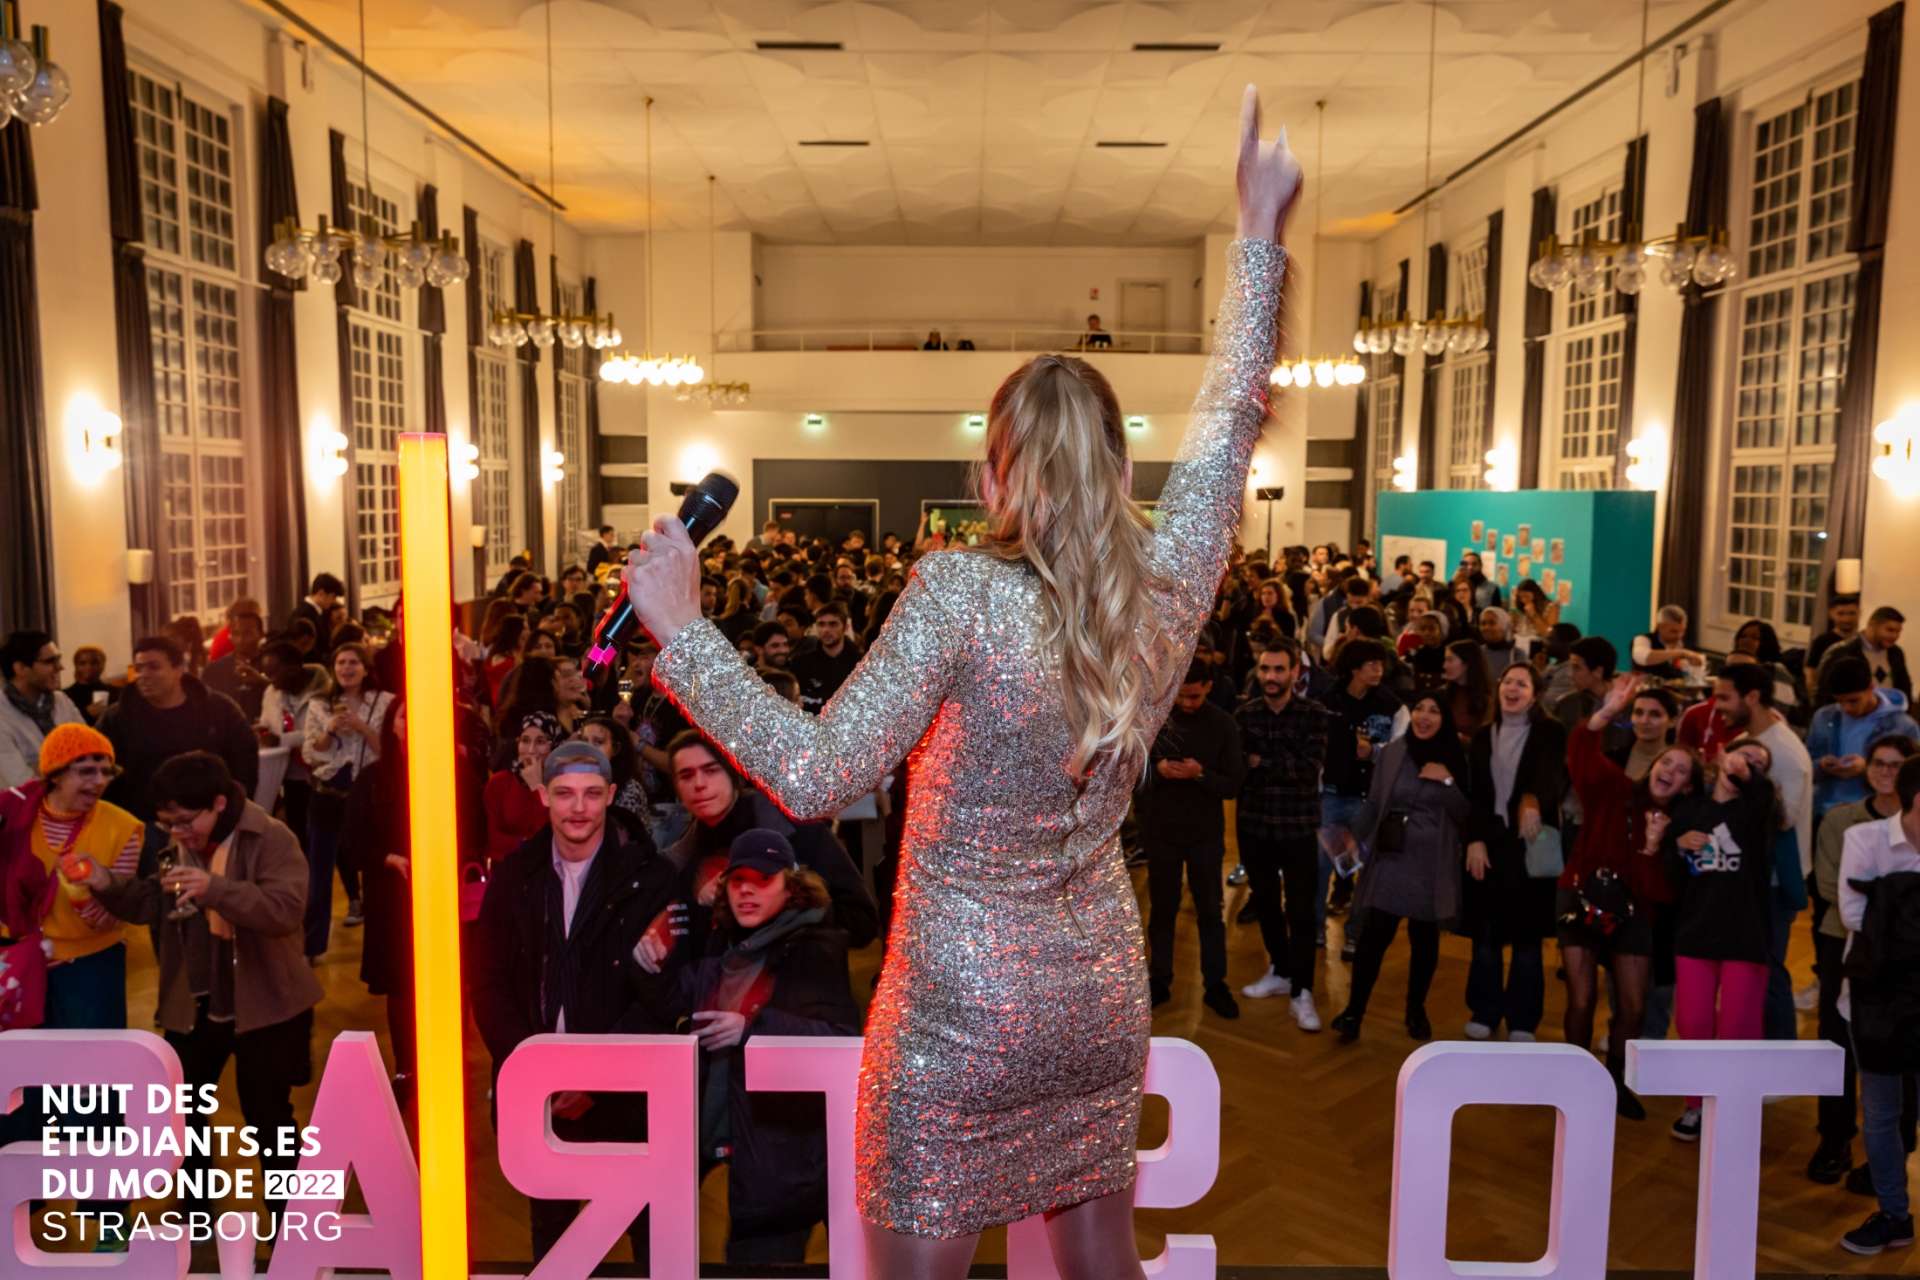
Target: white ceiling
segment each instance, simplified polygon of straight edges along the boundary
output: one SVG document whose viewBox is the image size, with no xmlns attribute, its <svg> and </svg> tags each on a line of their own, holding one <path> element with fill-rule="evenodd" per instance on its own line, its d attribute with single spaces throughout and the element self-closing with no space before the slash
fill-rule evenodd
<svg viewBox="0 0 1920 1280">
<path fill-rule="evenodd" d="M 1231 226 L 1232 168 L 1239 94 L 1249 80 L 1261 88 L 1269 128 L 1283 121 L 1326 203 L 1327 228 L 1378 219 L 1421 190 L 1427 103 L 1429 6 L 1405 0 L 551 0 L 369 0 L 367 61 L 514 167 L 547 183 L 545 36 L 550 8 L 554 46 L 558 195 L 585 230 L 640 230 L 647 216 L 643 100 L 653 94 L 656 226 L 704 230 L 711 173 L 720 225 L 794 243 L 1172 243 Z M 1639 44 L 1640 6 L 1625 0 L 1439 0 L 1433 163 L 1436 176 L 1466 161 L 1629 55 Z M 293 8 L 350 49 L 358 44 L 353 0 L 288 0 Z M 1701 8 L 1706 0 L 1653 0 L 1651 28 L 1656 37 Z M 845 52 L 759 52 L 755 40 L 840 41 Z M 1134 53 L 1136 42 L 1220 41 L 1219 52 Z M 1326 160 L 1315 157 L 1314 101 L 1326 98 Z M 1166 141 L 1165 149 L 1097 149 L 1106 139 Z M 802 148 L 813 138 L 865 138 L 866 148 Z"/>
</svg>

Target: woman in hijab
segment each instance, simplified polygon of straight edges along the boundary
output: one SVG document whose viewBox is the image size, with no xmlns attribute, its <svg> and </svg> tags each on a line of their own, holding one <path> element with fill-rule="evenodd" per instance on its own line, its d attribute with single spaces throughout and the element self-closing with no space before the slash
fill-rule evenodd
<svg viewBox="0 0 1920 1280">
<path fill-rule="evenodd" d="M 1423 1005 L 1437 966 L 1440 928 L 1459 914 L 1462 834 L 1470 813 L 1467 758 L 1439 693 L 1428 689 L 1413 696 L 1408 732 L 1383 748 L 1365 804 L 1348 839 L 1370 839 L 1373 854 L 1355 894 L 1354 911 L 1360 919 L 1348 1007 L 1332 1021 L 1342 1044 L 1355 1042 L 1384 956 L 1404 919 L 1407 923 L 1411 956 L 1405 1017 L 1406 1032 L 1417 1042 L 1431 1038 L 1431 1026 Z"/>
<path fill-rule="evenodd" d="M 1558 829 L 1567 782 L 1565 730 L 1537 707 L 1540 678 L 1529 665 L 1508 666 L 1498 682 L 1494 720 L 1475 734 L 1470 745 L 1473 805 L 1465 864 L 1464 922 L 1473 946 L 1466 996 L 1471 1015 L 1464 1032 L 1470 1039 L 1488 1039 L 1504 1020 L 1510 1041 L 1533 1042 L 1544 1008 L 1543 940 L 1554 928 L 1555 879 L 1562 869 Z"/>
<path fill-rule="evenodd" d="M 488 862 L 510 855 L 520 844 L 546 827 L 548 814 L 539 794 L 545 757 L 567 736 L 557 716 L 545 711 L 532 711 L 519 718 L 513 766 L 493 772 L 485 785 L 483 799 L 486 822 L 486 847 Z"/>
</svg>

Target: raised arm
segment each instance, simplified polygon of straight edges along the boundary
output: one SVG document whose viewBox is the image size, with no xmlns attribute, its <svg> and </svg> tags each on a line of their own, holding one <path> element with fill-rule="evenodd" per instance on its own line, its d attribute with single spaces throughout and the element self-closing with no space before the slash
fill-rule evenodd
<svg viewBox="0 0 1920 1280">
<path fill-rule="evenodd" d="M 956 596 L 965 596 L 971 552 L 932 553 L 919 562 L 872 647 L 816 717 L 791 704 L 764 682 L 709 620 L 687 621 L 662 648 L 653 670 L 653 681 L 788 814 L 801 821 L 827 819 L 875 788 L 921 738 L 947 692 L 972 623 L 953 606 Z"/>
<path fill-rule="evenodd" d="M 1207 614 L 1239 521 L 1251 454 L 1267 412 L 1275 354 L 1281 282 L 1286 256 L 1280 235 L 1302 187 L 1302 174 L 1282 135 L 1272 142 L 1261 142 L 1258 96 L 1250 85 L 1244 95 L 1238 168 L 1239 233 L 1229 248 L 1228 273 L 1214 335 L 1212 352 L 1177 459 L 1161 494 L 1153 566 L 1172 587 L 1182 622 L 1196 627 Z"/>
</svg>

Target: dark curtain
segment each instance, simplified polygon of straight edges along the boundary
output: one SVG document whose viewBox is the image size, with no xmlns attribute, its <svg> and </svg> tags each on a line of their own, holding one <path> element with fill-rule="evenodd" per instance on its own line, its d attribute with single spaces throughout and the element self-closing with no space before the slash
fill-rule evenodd
<svg viewBox="0 0 1920 1280">
<path fill-rule="evenodd" d="M 1613 481 L 1614 488 L 1627 488 L 1625 473 L 1630 460 L 1627 448 L 1633 438 L 1638 325 L 1638 296 L 1615 292 L 1618 312 L 1624 316 L 1622 343 L 1617 439 Z M 1627 149 L 1622 190 L 1622 216 L 1625 234 L 1631 238 L 1644 223 L 1647 136 L 1643 135 L 1631 141 Z"/>
<path fill-rule="evenodd" d="M 472 207 L 462 207 L 463 246 L 469 269 L 468 283 L 464 291 L 467 321 L 467 336 L 470 347 L 479 347 L 485 344 L 486 325 L 491 318 L 483 315 L 485 299 L 477 212 Z"/>
<path fill-rule="evenodd" d="M 1876 13 L 1869 23 L 1868 49 L 1861 82 L 1851 189 L 1851 216 L 1847 248 L 1859 256 L 1847 361 L 1842 387 L 1824 545 L 1812 624 L 1822 627 L 1836 560 L 1862 557 L 1868 497 L 1874 391 L 1883 284 L 1883 259 L 1891 194 L 1903 27 L 1904 3 L 1897 3 Z"/>
<path fill-rule="evenodd" d="M 46 430 L 33 224 L 37 195 L 29 126 L 17 123 L 0 131 L 0 467 L 6 472 L 4 519 L 0 524 L 5 553 L 0 555 L 0 632 L 16 629 L 52 629 L 54 620 L 52 590 L 54 579 L 47 500 Z"/>
<path fill-rule="evenodd" d="M 1545 340 L 1551 330 L 1553 293 L 1529 285 L 1523 319 L 1523 393 L 1518 454 L 1518 489 L 1539 488 L 1545 376 Z M 1541 187 L 1533 193 L 1528 251 L 1530 255 L 1555 231 L 1556 199 L 1552 187 Z"/>
<path fill-rule="evenodd" d="M 330 219 L 336 227 L 349 230 L 355 229 L 356 225 L 349 194 L 349 181 L 345 153 L 346 137 L 337 130 L 329 130 L 329 146 L 331 197 Z M 351 255 L 343 257 L 343 270 L 341 279 L 336 285 L 336 301 L 340 307 L 355 306 L 356 294 L 352 272 Z"/>
<path fill-rule="evenodd" d="M 1348 545 L 1353 546 L 1365 535 L 1369 511 L 1375 504 L 1374 487 L 1377 482 L 1373 471 L 1374 445 L 1370 405 L 1375 389 L 1370 385 L 1374 370 L 1373 356 L 1360 356 L 1368 368 L 1369 383 L 1356 398 L 1354 469 L 1354 500 L 1352 507 Z M 1368 321 L 1372 307 L 1372 287 L 1370 281 L 1362 281 L 1360 285 L 1357 328 Z"/>
<path fill-rule="evenodd" d="M 1419 490 L 1431 490 L 1437 487 L 1438 461 L 1437 423 L 1444 356 L 1428 356 L 1422 355 L 1423 395 L 1419 421 L 1416 463 Z M 1430 317 L 1445 312 L 1447 292 L 1448 254 L 1443 242 L 1428 246 L 1425 313 Z"/>
<path fill-rule="evenodd" d="M 1489 335 L 1485 379 L 1484 413 L 1481 436 L 1482 454 L 1494 447 L 1494 410 L 1498 349 L 1499 318 L 1502 265 L 1504 210 L 1496 209 L 1488 218 L 1487 255 L 1484 279 L 1485 308 L 1482 323 Z"/>
<path fill-rule="evenodd" d="M 305 285 L 269 270 L 263 273 L 264 288 L 259 316 L 262 389 L 262 441 L 270 512 L 261 512 L 266 564 L 266 589 L 269 617 L 285 617 L 303 596 L 308 582 L 303 449 L 298 396 L 294 292 Z M 272 243 L 276 223 L 299 216 L 286 101 L 271 96 L 267 101 L 261 139 L 261 244 Z"/>
<path fill-rule="evenodd" d="M 128 74 L 120 5 L 103 1 L 99 6 L 110 236 L 112 241 L 116 344 L 121 413 L 127 547 L 153 551 L 154 582 L 128 588 L 135 634 L 149 634 L 165 622 L 167 564 L 160 507 L 160 462 L 147 275 L 144 257 L 139 163 L 128 94 Z"/>
<path fill-rule="evenodd" d="M 529 343 L 517 349 L 521 362 L 519 383 L 522 411 L 522 485 L 525 520 L 524 546 L 537 570 L 543 570 L 545 563 L 543 528 L 544 464 L 540 440 L 540 420 L 536 371 L 540 358 L 540 349 Z M 517 243 L 514 260 L 515 310 L 531 313 L 540 311 L 534 250 L 531 241 L 523 239 Z"/>
<path fill-rule="evenodd" d="M 1685 608 L 1691 617 L 1703 616 L 1700 586 L 1701 549 L 1706 543 L 1705 521 L 1714 375 L 1714 343 L 1717 330 L 1721 287 L 1708 291 L 1690 283 L 1682 290 L 1683 316 L 1679 341 L 1677 384 L 1669 456 L 1659 599 Z M 1725 226 L 1728 190 L 1729 138 L 1722 101 L 1718 97 L 1696 106 L 1686 225 L 1689 233 L 1704 234 L 1711 226 Z"/>
<path fill-rule="evenodd" d="M 563 348 L 557 334 L 552 351 L 554 420 L 555 424 L 554 449 L 564 451 L 568 444 L 561 437 L 560 424 L 562 412 L 562 370 L 564 363 Z M 556 522 L 557 556 L 561 569 L 570 561 L 578 531 L 560 527 Z M 549 296 L 551 300 L 550 313 L 557 315 L 561 309 L 561 292 L 557 256 L 549 255 Z M 556 513 L 563 505 L 556 500 Z"/>
<path fill-rule="evenodd" d="M 429 433 L 445 434 L 447 430 L 447 413 L 445 395 L 442 340 L 445 330 L 445 309 L 443 289 L 425 284 L 419 291 L 419 323 L 423 333 L 423 429 Z M 427 183 L 421 188 L 418 198 L 418 218 L 423 234 L 431 238 L 439 234 L 436 186 Z"/>
<path fill-rule="evenodd" d="M 1394 437 L 1394 458 L 1399 456 L 1403 434 L 1404 410 L 1407 399 L 1407 357 L 1397 353 L 1392 356 L 1393 374 L 1400 389 L 1396 409 L 1395 421 L 1391 424 Z M 1403 259 L 1398 263 L 1397 272 L 1398 295 L 1401 317 L 1412 313 L 1414 305 L 1410 295 L 1410 259 Z"/>
<path fill-rule="evenodd" d="M 602 464 L 599 399 L 601 353 L 597 349 L 587 348 L 586 422 L 585 426 L 587 457 L 583 462 L 589 476 L 587 514 L 590 525 L 596 530 L 603 521 L 600 475 Z M 589 275 L 584 282 L 583 307 L 587 315 L 597 315 L 597 281 Z"/>
</svg>

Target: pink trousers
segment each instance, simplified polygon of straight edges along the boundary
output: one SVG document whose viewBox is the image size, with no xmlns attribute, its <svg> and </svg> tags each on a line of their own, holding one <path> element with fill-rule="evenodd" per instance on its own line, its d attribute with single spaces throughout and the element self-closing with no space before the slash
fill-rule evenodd
<svg viewBox="0 0 1920 1280">
<path fill-rule="evenodd" d="M 1732 960 L 1720 961 L 1681 956 L 1676 958 L 1677 972 L 1674 1019 L 1680 1038 L 1702 1040 L 1755 1040 L 1763 1038 L 1763 1011 L 1769 973 L 1766 964 Z M 1699 1107 L 1700 1099 L 1696 1097 L 1687 1099 L 1688 1107 Z"/>
</svg>

